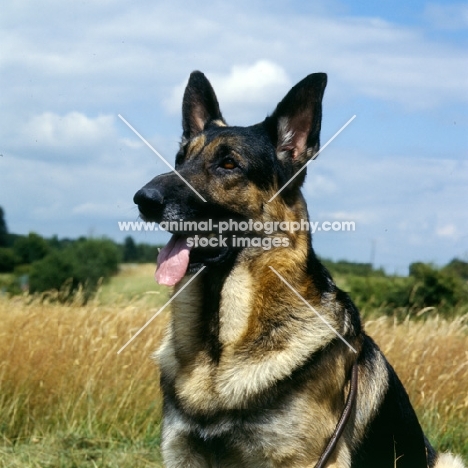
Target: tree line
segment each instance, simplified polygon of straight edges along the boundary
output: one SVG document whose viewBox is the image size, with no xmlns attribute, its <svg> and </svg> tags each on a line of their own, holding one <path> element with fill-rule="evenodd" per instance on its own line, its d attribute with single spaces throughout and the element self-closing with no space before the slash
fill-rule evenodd
<svg viewBox="0 0 468 468">
<path fill-rule="evenodd" d="M 371 264 L 353 263 L 344 261 L 336 262 L 324 261 L 328 268 L 338 280 L 341 287 L 349 292 L 353 300 L 364 314 L 384 314 L 404 318 L 408 316 L 421 317 L 433 313 L 438 313 L 447 317 L 451 317 L 468 313 L 468 263 L 459 259 L 453 259 L 446 266 L 440 267 L 430 264 L 419 262 L 411 263 L 408 276 L 386 275 L 382 269 L 373 269 Z"/>
<path fill-rule="evenodd" d="M 37 293 L 52 290 L 60 291 L 60 300 L 69 300 L 80 290 L 85 301 L 92 297 L 102 281 L 117 273 L 120 263 L 155 263 L 158 252 L 158 246 L 135 242 L 130 235 L 121 244 L 105 238 L 98 239 L 81 237 L 77 239 L 60 239 L 56 236 L 48 239 L 32 232 L 25 236 L 8 233 L 3 210 L 0 206 L 0 275 L 0 289 L 12 294 L 24 292 Z M 432 308 L 447 315 L 468 312 L 468 262 L 456 258 L 443 267 L 418 262 L 410 265 L 408 277 L 387 275 L 383 269 L 375 269 L 371 263 L 359 263 L 342 260 L 335 262 L 324 258 L 323 262 L 338 282 L 339 286 L 348 291 L 361 310 L 378 310 L 383 313 L 405 315 L 409 313 L 417 315 Z"/>
<path fill-rule="evenodd" d="M 158 246 L 141 243 L 137 244 L 130 235 L 120 244 L 105 238 L 98 239 L 81 237 L 77 239 L 60 239 L 56 236 L 49 238 L 45 238 L 36 233 L 32 232 L 27 235 L 16 235 L 8 232 L 3 209 L 0 206 L 0 273 L 7 274 L 0 278 L 0 289 L 14 295 L 26 291 L 33 293 L 54 290 L 60 291 L 60 299 L 65 300 L 72 299 L 79 290 L 85 302 L 96 292 L 101 280 L 105 280 L 117 272 L 120 263 L 147 263 L 156 261 L 158 250 Z"/>
</svg>

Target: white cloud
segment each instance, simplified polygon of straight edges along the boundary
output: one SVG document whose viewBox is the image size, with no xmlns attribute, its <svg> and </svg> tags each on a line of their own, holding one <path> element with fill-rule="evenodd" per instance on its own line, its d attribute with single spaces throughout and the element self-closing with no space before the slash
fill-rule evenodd
<svg viewBox="0 0 468 468">
<path fill-rule="evenodd" d="M 457 228 L 454 224 L 450 223 L 436 228 L 436 235 L 440 237 L 449 239 L 456 240 L 460 237 L 460 234 Z"/>
<path fill-rule="evenodd" d="M 25 123 L 7 122 L 2 129 L 4 134 L 3 138 L 4 150 L 15 157 L 30 159 L 40 159 L 66 163 L 82 163 L 90 159 L 96 162 L 101 157 L 117 142 L 119 137 L 116 132 L 114 116 L 101 114 L 96 117 L 90 117 L 83 113 L 75 111 L 60 114 L 48 111 L 31 116 Z M 128 146 L 130 142 L 122 141 L 122 146 Z"/>
<path fill-rule="evenodd" d="M 465 49 L 430 40 L 421 29 L 398 25 L 375 18 L 345 18 L 325 16 L 289 15 L 279 23 L 273 15 L 267 13 L 262 16 L 262 40 L 247 27 L 252 23 L 239 14 L 234 18 L 236 34 L 224 35 L 218 31 L 220 37 L 216 44 L 209 45 L 217 61 L 204 57 L 198 61 L 191 59 L 198 51 L 190 46 L 181 52 L 186 59 L 187 72 L 205 62 L 204 68 L 219 94 L 221 104 L 225 100 L 227 108 L 241 102 L 253 102 L 263 103 L 265 95 L 250 84 L 249 75 L 264 86 L 273 85 L 285 94 L 291 83 L 314 71 L 326 71 L 330 76 L 328 93 L 346 98 L 364 96 L 397 103 L 407 109 L 428 109 L 442 106 L 449 102 L 468 101 L 468 84 L 463 64 L 468 61 L 468 54 Z M 185 82 L 174 88 L 165 103 L 172 112 L 179 112 Z M 233 66 L 228 74 L 217 71 L 239 60 L 252 65 Z M 280 99 L 282 95 L 274 92 L 269 102 Z M 308 30 L 313 30 L 313 34 L 303 34 Z M 219 14 L 228 16 L 227 10 Z"/>
<path fill-rule="evenodd" d="M 303 190 L 306 195 L 314 197 L 322 197 L 330 195 L 336 193 L 338 188 L 337 189 L 336 183 L 330 175 L 326 173 L 318 173 L 308 168 L 307 182 L 304 187 Z"/>
<path fill-rule="evenodd" d="M 28 143 L 46 147 L 87 146 L 95 145 L 109 139 L 114 135 L 114 117 L 109 115 L 100 115 L 94 118 L 90 118 L 82 113 L 74 111 L 63 115 L 59 115 L 52 112 L 45 112 L 39 115 L 33 116 L 25 125 L 23 129 L 22 135 Z"/>
<path fill-rule="evenodd" d="M 35 19 L 39 10 L 32 3 L 11 15 L 20 29 L 4 28 L 0 57 L 3 77 L 10 77 L 18 83 L 4 99 L 13 106 L 15 99 L 24 100 L 28 89 L 37 100 L 40 90 L 48 88 L 42 99 L 59 104 L 65 95 L 69 103 L 84 103 L 147 100 L 166 100 L 171 111 L 180 111 L 181 85 L 174 95 L 172 87 L 194 69 L 200 69 L 208 74 L 225 98 L 227 107 L 241 101 L 264 103 L 264 89 L 270 86 L 285 93 L 290 84 L 315 71 L 330 72 L 330 89 L 342 97 L 365 96 L 398 103 L 412 109 L 430 108 L 468 99 L 468 86 L 464 64 L 468 61 L 467 49 L 444 40 L 432 40 L 423 28 L 399 25 L 379 18 L 333 16 L 322 11 L 296 13 L 290 8 L 285 12 L 279 4 L 262 10 L 257 2 L 242 2 L 243 8 L 227 3 L 199 4 L 190 9 L 180 0 L 168 3 L 148 2 L 137 9 L 120 5 L 102 7 L 97 4 L 59 8 L 53 3 L 48 7 L 55 10 L 52 18 L 39 24 Z M 460 4 L 444 6 L 433 4 L 427 8 L 437 17 L 441 11 L 455 21 L 465 21 L 467 9 Z M 40 9 L 41 18 L 47 19 L 47 1 Z M 63 27 L 72 15 L 75 27 Z M 272 93 L 275 100 L 283 97 Z"/>
<path fill-rule="evenodd" d="M 276 94 L 278 90 L 282 91 L 286 88 L 290 87 L 291 82 L 284 69 L 277 64 L 267 60 L 261 60 L 251 65 L 236 65 L 232 67 L 228 75 L 217 74 L 213 74 L 213 83 L 221 99 L 228 104 L 238 103 L 245 104 L 271 103 L 272 99 L 272 95 Z"/>
<path fill-rule="evenodd" d="M 265 103 L 271 107 L 275 105 L 275 99 L 279 100 L 284 92 L 290 88 L 291 82 L 285 70 L 277 64 L 268 60 L 260 60 L 250 65 L 242 64 L 233 66 L 227 74 L 206 71 L 206 75 L 215 90 L 221 109 L 228 108 L 230 115 L 244 113 Z M 184 82 L 174 87 L 169 97 L 165 102 L 166 108 L 173 113 L 180 113 L 183 94 L 188 80 Z"/>
</svg>

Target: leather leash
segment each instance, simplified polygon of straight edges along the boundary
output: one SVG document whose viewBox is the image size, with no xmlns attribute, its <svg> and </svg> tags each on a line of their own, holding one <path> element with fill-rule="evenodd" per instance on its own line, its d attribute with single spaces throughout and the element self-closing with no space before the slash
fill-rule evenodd
<svg viewBox="0 0 468 468">
<path fill-rule="evenodd" d="M 350 389 L 343 412 L 333 433 L 325 449 L 315 467 L 316 468 L 324 468 L 326 464 L 329 460 L 343 432 L 348 421 L 355 402 L 357 394 L 358 374 L 358 367 L 357 363 L 353 363 L 350 388 Z"/>
</svg>

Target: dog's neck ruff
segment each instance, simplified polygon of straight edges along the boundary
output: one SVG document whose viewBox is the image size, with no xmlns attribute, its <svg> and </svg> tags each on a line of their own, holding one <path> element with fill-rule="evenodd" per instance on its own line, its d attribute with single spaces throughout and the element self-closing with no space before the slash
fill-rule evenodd
<svg viewBox="0 0 468 468">
<path fill-rule="evenodd" d="M 324 468 L 329 460 L 345 428 L 350 416 L 356 400 L 357 395 L 358 377 L 358 365 L 355 361 L 353 365 L 350 385 L 350 389 L 343 412 L 331 437 L 325 449 L 315 467 L 316 468 Z"/>
</svg>

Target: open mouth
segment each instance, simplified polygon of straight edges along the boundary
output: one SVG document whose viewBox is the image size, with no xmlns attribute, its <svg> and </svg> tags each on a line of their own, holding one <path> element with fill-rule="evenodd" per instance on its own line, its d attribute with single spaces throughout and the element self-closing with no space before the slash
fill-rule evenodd
<svg viewBox="0 0 468 468">
<path fill-rule="evenodd" d="M 180 282 L 187 273 L 194 273 L 204 265 L 221 261 L 228 251 L 227 247 L 198 247 L 192 243 L 193 239 L 185 235 L 177 234 L 173 234 L 167 245 L 162 248 L 157 259 L 157 268 L 155 274 L 155 279 L 160 285 L 173 286 Z"/>
</svg>

